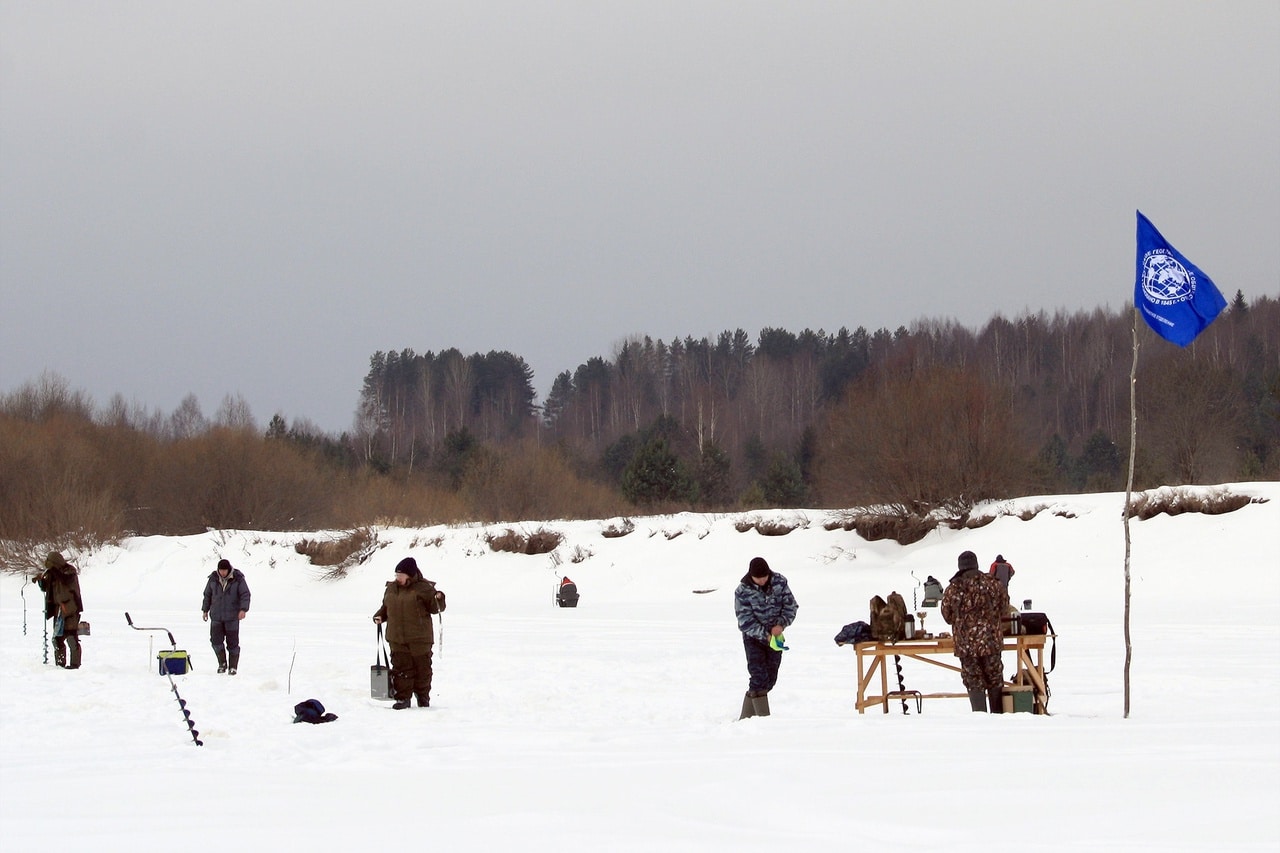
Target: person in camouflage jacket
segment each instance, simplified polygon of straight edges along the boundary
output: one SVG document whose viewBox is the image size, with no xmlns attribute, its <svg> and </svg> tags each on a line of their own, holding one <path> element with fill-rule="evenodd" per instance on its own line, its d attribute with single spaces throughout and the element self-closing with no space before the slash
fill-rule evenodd
<svg viewBox="0 0 1280 853">
<path fill-rule="evenodd" d="M 783 653 L 769 644 L 775 636 L 780 641 L 784 629 L 794 622 L 799 607 L 785 577 L 772 571 L 764 557 L 755 557 L 750 561 L 748 572 L 743 577 L 735 592 L 734 604 L 738 626 L 742 634 L 749 676 L 749 686 L 744 699 L 740 719 L 753 716 L 767 716 L 770 712 L 767 695 L 776 682 Z"/>
<path fill-rule="evenodd" d="M 1002 654 L 1003 642 L 1003 619 L 1009 608 L 1008 592 L 998 579 L 980 571 L 976 555 L 971 551 L 965 551 L 958 556 L 958 571 L 951 579 L 943 595 L 941 609 L 943 618 L 951 626 L 956 655 L 960 660 L 963 681 L 974 711 L 986 711 L 1002 713 L 1003 674 Z"/>
<path fill-rule="evenodd" d="M 55 619 L 55 630 L 53 641 L 55 663 L 58 667 L 77 669 L 81 666 L 82 652 L 79 640 L 79 630 L 83 607 L 76 567 L 66 561 L 61 553 L 55 551 L 48 554 L 44 562 L 45 570 L 33 579 L 45 595 L 45 620 Z M 57 617 L 61 617 L 60 628 Z M 67 651 L 68 645 L 70 649 L 69 658 Z"/>
<path fill-rule="evenodd" d="M 431 615 L 446 610 L 445 594 L 435 588 L 434 583 L 424 578 L 414 558 L 410 557 L 400 560 L 395 569 L 395 580 L 386 584 L 382 605 L 372 618 L 376 624 L 387 623 L 386 639 L 391 650 L 390 662 L 394 710 L 408 709 L 415 694 L 420 707 L 428 707 L 432 676 L 432 650 L 434 635 Z"/>
</svg>

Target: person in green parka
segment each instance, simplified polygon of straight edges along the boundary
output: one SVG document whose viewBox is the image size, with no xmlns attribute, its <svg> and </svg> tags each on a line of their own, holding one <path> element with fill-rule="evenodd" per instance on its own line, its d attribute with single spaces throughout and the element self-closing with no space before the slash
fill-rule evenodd
<svg viewBox="0 0 1280 853">
<path fill-rule="evenodd" d="M 430 581 L 423 577 L 413 557 L 400 560 L 395 569 L 395 580 L 387 582 L 381 607 L 372 617 L 376 624 L 387 623 L 386 638 L 391 650 L 391 675 L 394 709 L 411 708 L 411 699 L 416 697 L 419 707 L 428 707 L 432 676 L 432 648 L 434 641 L 432 614 L 442 613 L 446 607 L 445 595 Z"/>
</svg>

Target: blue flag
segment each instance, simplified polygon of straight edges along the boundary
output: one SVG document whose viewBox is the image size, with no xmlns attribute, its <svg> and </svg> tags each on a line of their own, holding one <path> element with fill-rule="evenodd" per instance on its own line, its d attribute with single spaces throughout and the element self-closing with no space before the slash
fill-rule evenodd
<svg viewBox="0 0 1280 853">
<path fill-rule="evenodd" d="M 1137 264 L 1134 303 L 1150 327 L 1163 338 L 1180 346 L 1187 346 L 1216 318 L 1226 305 L 1226 301 L 1210 278 L 1167 242 L 1150 221 L 1138 210 L 1137 215 Z"/>
</svg>

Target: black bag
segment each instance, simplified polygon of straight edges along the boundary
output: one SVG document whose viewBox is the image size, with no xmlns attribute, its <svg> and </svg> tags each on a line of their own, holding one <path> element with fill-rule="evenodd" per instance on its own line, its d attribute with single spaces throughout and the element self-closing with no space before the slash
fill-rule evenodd
<svg viewBox="0 0 1280 853">
<path fill-rule="evenodd" d="M 855 644 L 874 640 L 871 630 L 871 626 L 865 621 L 857 621 L 843 626 L 834 639 L 835 643 L 839 646 L 846 644 Z"/>
<path fill-rule="evenodd" d="M 1029 635 L 1055 635 L 1053 646 L 1051 650 L 1051 663 L 1047 672 L 1052 672 L 1056 665 L 1056 633 L 1046 613 L 1041 612 L 1021 612 L 1018 616 L 1018 622 L 1021 633 Z"/>
<path fill-rule="evenodd" d="M 1017 616 L 1020 628 L 1020 633 L 1040 635 L 1054 633 L 1051 623 L 1046 614 L 1042 612 L 1022 612 Z"/>
<path fill-rule="evenodd" d="M 315 699 L 308 699 L 294 706 L 295 716 L 293 723 L 305 722 L 315 724 L 330 722 L 337 719 L 337 715 L 330 713 L 326 713 L 323 704 Z"/>
</svg>

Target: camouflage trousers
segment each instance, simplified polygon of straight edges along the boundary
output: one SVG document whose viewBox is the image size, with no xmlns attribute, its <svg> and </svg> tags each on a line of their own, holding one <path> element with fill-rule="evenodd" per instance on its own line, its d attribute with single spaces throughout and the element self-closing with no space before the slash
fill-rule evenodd
<svg viewBox="0 0 1280 853">
<path fill-rule="evenodd" d="M 960 657 L 962 681 L 967 691 L 974 690 L 988 690 L 1001 688 L 1003 684 L 1003 673 L 1002 656 L 1000 652 L 995 652 L 990 654 Z"/>
</svg>

